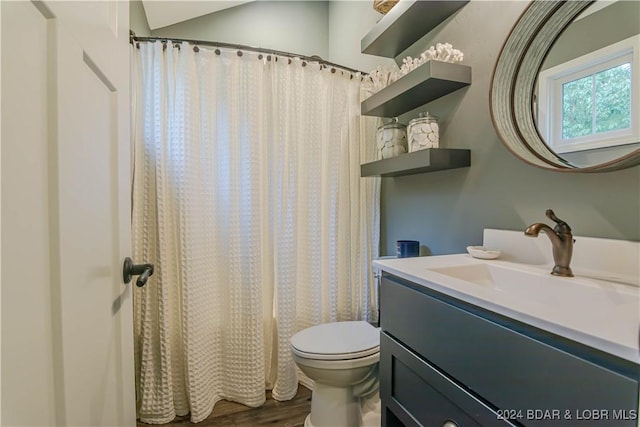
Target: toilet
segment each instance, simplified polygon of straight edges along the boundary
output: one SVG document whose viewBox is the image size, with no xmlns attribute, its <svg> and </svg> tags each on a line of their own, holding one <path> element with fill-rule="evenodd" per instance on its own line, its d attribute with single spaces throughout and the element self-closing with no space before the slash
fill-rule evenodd
<svg viewBox="0 0 640 427">
<path fill-rule="evenodd" d="M 315 382 L 312 394 L 311 411 L 305 421 L 305 427 L 366 427 L 380 425 L 379 412 L 371 411 L 363 418 L 362 406 L 364 402 L 368 402 L 367 407 L 371 407 L 370 402 L 378 397 L 379 329 L 364 321 L 347 321 L 322 324 L 305 329 L 292 336 L 290 341 L 293 359 L 302 372 Z"/>
</svg>

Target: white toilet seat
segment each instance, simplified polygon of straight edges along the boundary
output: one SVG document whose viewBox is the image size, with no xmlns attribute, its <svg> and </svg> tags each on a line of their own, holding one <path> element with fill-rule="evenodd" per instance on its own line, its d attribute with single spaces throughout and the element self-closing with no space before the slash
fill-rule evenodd
<svg viewBox="0 0 640 427">
<path fill-rule="evenodd" d="M 363 321 L 347 321 L 322 324 L 308 328 L 297 333 L 290 340 L 292 351 L 297 356 L 308 359 L 323 360 L 349 360 L 367 357 L 379 352 L 379 329 L 372 326 L 368 323 Z"/>
<path fill-rule="evenodd" d="M 347 353 L 338 353 L 334 354 L 316 353 L 304 352 L 292 346 L 291 347 L 293 353 L 298 356 L 304 358 L 310 359 L 331 361 L 332 360 L 349 360 L 361 358 L 372 355 L 372 354 L 379 353 L 379 344 L 378 346 L 365 350 L 357 352 Z"/>
<path fill-rule="evenodd" d="M 342 370 L 353 369 L 372 365 L 378 362 L 380 356 L 379 351 L 367 356 L 351 359 L 339 359 L 325 360 L 314 357 L 309 358 L 309 357 L 300 356 L 293 351 L 293 356 L 294 362 L 299 366 L 303 365 L 319 369 L 334 370 Z"/>
</svg>

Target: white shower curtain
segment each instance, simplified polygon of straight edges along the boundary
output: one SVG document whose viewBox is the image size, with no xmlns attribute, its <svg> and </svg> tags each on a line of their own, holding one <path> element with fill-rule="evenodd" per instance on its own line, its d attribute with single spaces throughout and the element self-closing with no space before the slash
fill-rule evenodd
<svg viewBox="0 0 640 427">
<path fill-rule="evenodd" d="M 134 293 L 138 414 L 143 422 L 164 423 L 190 412 L 193 423 L 207 418 L 216 402 L 224 398 L 257 407 L 265 401 L 265 388 L 273 388 L 273 398 L 286 401 L 295 395 L 299 376 L 290 353 L 289 339 L 296 331 L 323 322 L 358 319 L 375 320 L 376 308 L 371 262 L 378 254 L 379 228 L 379 179 L 360 178 L 360 162 L 375 159 L 375 119 L 360 117 L 361 76 L 321 67 L 318 63 L 244 51 L 200 47 L 199 52 L 185 42 L 177 47 L 156 42 L 132 48 L 134 130 L 133 242 L 135 259 L 154 263 L 157 269 L 148 284 Z"/>
</svg>

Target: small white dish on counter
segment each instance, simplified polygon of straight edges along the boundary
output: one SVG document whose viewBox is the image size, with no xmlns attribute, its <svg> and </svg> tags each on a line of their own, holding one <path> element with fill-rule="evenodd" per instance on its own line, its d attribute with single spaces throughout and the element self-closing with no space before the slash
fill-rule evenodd
<svg viewBox="0 0 640 427">
<path fill-rule="evenodd" d="M 495 250 L 489 249 L 483 246 L 467 246 L 467 251 L 472 257 L 480 259 L 494 259 L 498 258 L 501 254 L 501 250 Z"/>
</svg>

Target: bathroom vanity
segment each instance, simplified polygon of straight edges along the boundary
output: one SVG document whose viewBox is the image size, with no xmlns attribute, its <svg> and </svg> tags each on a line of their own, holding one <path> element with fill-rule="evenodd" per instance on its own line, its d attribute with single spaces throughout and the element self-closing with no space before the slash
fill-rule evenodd
<svg viewBox="0 0 640 427">
<path fill-rule="evenodd" d="M 580 276 L 581 266 L 575 265 L 576 278 L 557 278 L 548 274 L 549 263 L 543 259 L 537 264 L 501 260 L 481 261 L 464 254 L 377 261 L 375 265 L 383 271 L 380 293 L 381 348 L 380 367 L 383 426 L 491 426 L 495 425 L 556 426 L 638 426 L 640 355 L 638 348 L 640 309 L 637 283 L 625 284 Z M 506 232 L 485 230 L 485 243 Z M 595 239 L 575 238 L 582 250 Z M 498 249 L 513 249 L 508 241 L 514 234 L 509 236 Z M 629 269 L 638 272 L 637 261 Z M 536 258 L 534 247 L 527 250 Z M 637 243 L 627 246 L 637 251 Z"/>
</svg>

